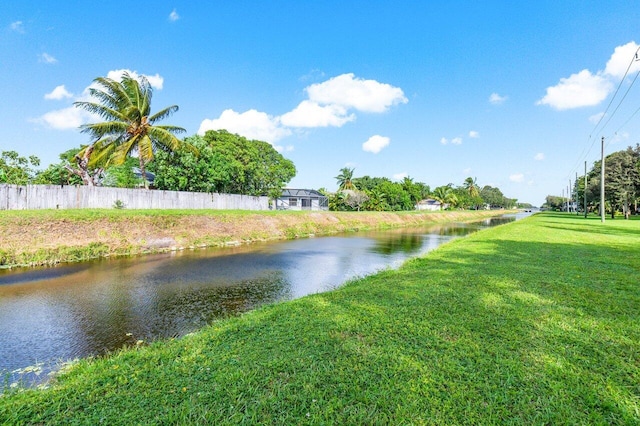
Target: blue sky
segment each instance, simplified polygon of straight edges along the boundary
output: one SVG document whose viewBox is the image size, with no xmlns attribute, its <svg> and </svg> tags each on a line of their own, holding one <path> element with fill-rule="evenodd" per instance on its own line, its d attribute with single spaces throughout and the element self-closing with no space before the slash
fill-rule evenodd
<svg viewBox="0 0 640 426">
<path fill-rule="evenodd" d="M 540 206 L 548 194 L 559 195 L 572 178 L 599 157 L 599 137 L 606 136 L 608 153 L 639 143 L 640 121 L 640 83 L 633 84 L 640 62 L 631 61 L 639 47 L 640 9 L 636 1 L 472 1 L 422 2 L 354 1 L 112 2 L 62 1 L 0 1 L 0 122 L 3 132 L 0 148 L 40 157 L 44 166 L 57 161 L 59 153 L 90 142 L 76 127 L 90 119 L 71 105 L 82 98 L 94 78 L 104 76 L 118 77 L 123 70 L 146 75 L 154 87 L 153 111 L 176 103 L 181 109 L 164 122 L 186 128 L 189 136 L 216 127 L 269 142 L 295 163 L 298 173 L 289 187 L 336 189 L 335 177 L 341 167 L 355 167 L 355 176 L 370 175 L 398 179 L 407 176 L 435 187 L 449 183 L 459 185 L 470 175 L 481 185 L 497 186 L 509 197 Z"/>
</svg>

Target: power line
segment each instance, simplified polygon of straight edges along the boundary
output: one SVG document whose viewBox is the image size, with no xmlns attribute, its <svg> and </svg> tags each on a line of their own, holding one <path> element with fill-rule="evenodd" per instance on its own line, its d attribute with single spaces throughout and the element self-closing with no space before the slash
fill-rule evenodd
<svg viewBox="0 0 640 426">
<path fill-rule="evenodd" d="M 635 82 L 640 74 L 640 71 L 639 71 L 629 86 L 627 90 L 618 104 L 612 114 L 604 125 L 603 124 L 602 130 L 606 127 L 617 111 L 629 92 Z"/>
<path fill-rule="evenodd" d="M 593 147 L 597 139 L 593 138 L 593 136 L 607 113 L 624 82 L 634 62 L 639 61 L 638 54 L 640 51 L 640 46 L 638 48 L 632 57 L 626 70 L 605 110 L 589 135 L 587 142 L 591 141 L 591 144 L 587 150 L 583 149 L 576 163 L 567 176 L 568 179 L 574 171 L 577 171 L 578 165 L 587 158 Z M 601 132 L 607 126 L 628 94 L 631 88 L 640 74 L 640 71 L 639 71 L 613 112 L 607 120 L 600 130 Z M 624 123 L 626 125 L 638 111 L 637 111 Z M 623 124 L 615 133 L 623 127 Z"/>
<path fill-rule="evenodd" d="M 631 60 L 613 95 L 603 114 L 598 121 L 591 132 L 590 137 L 595 133 L 599 125 L 605 116 L 618 93 L 631 67 L 636 60 L 638 60 L 638 53 L 640 50 L 640 46 L 636 51 Z M 609 119 L 603 128 L 604 128 L 610 119 Z M 611 115 L 615 114 L 615 112 Z"/>
</svg>

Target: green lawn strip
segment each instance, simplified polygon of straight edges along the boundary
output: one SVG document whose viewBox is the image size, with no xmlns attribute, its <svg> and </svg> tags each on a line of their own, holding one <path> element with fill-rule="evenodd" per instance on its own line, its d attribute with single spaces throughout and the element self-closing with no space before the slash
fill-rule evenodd
<svg viewBox="0 0 640 426">
<path fill-rule="evenodd" d="M 119 352 L 103 359 L 80 362 L 47 390 L 11 391 L 0 398 L 0 423 L 14 424 L 257 424 L 639 424 L 640 420 L 640 293 L 636 279 L 640 270 L 640 221 L 609 221 L 605 223 L 568 215 L 542 214 L 453 241 L 395 271 L 387 271 L 348 284 L 337 290 L 271 306 L 217 323 L 193 335 Z"/>
</svg>

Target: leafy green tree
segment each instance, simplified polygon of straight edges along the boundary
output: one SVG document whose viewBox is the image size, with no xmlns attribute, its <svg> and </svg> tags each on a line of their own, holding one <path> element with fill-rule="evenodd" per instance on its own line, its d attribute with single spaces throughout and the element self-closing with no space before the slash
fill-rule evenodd
<svg viewBox="0 0 640 426">
<path fill-rule="evenodd" d="M 387 202 L 387 197 L 380 187 L 376 187 L 367 191 L 368 199 L 365 209 L 372 211 L 382 211 L 389 210 L 389 205 Z"/>
<path fill-rule="evenodd" d="M 492 208 L 512 208 L 518 200 L 506 198 L 499 188 L 486 185 L 481 189 L 480 194 L 484 204 L 488 205 Z"/>
<path fill-rule="evenodd" d="M 413 206 L 415 206 L 419 201 L 423 199 L 422 195 L 422 188 L 420 183 L 415 183 L 411 177 L 405 177 L 401 183 L 403 189 L 408 195 Z"/>
<path fill-rule="evenodd" d="M 453 191 L 456 199 L 452 206 L 462 209 L 475 209 L 475 204 L 473 199 L 466 188 L 462 187 L 457 187 L 453 189 Z"/>
<path fill-rule="evenodd" d="M 0 183 L 23 185 L 29 184 L 36 175 L 36 170 L 32 167 L 41 165 L 38 157 L 32 155 L 28 157 L 21 156 L 15 151 L 3 151 L 0 156 Z"/>
<path fill-rule="evenodd" d="M 405 191 L 400 183 L 385 180 L 376 188 L 380 191 L 385 194 L 385 200 L 388 206 L 387 210 L 396 211 L 406 211 L 415 209 L 415 204 L 412 202 L 410 194 Z"/>
<path fill-rule="evenodd" d="M 59 155 L 60 162 L 58 163 L 51 164 L 44 170 L 37 173 L 34 183 L 39 184 L 66 185 L 79 185 L 83 184 L 82 178 L 76 173 L 71 170 L 71 164 L 74 160 L 75 156 L 80 152 L 81 148 L 75 148 L 64 152 Z"/>
<path fill-rule="evenodd" d="M 142 178 L 137 176 L 134 171 L 137 165 L 137 162 L 135 158 L 129 157 L 123 164 L 117 165 L 113 165 L 106 170 L 102 184 L 102 185 L 107 187 L 130 188 L 137 188 L 144 184 Z"/>
<path fill-rule="evenodd" d="M 182 147 L 189 148 L 174 135 L 186 131 L 182 127 L 155 124 L 179 110 L 177 105 L 169 106 L 154 114 L 150 110 L 153 91 L 146 77 L 141 76 L 138 80 L 125 72 L 122 76 L 121 81 L 100 77 L 94 80 L 96 87 L 89 88 L 89 93 L 97 102 L 82 101 L 73 103 L 76 107 L 81 108 L 106 120 L 103 122 L 81 125 L 82 132 L 88 133 L 96 141 L 87 148 L 93 150 L 92 162 L 105 161 L 106 166 L 123 164 L 127 157 L 137 153 L 140 170 L 146 187 L 148 188 L 146 177 L 146 165 L 153 160 L 156 151 L 174 151 Z"/>
<path fill-rule="evenodd" d="M 640 146 L 636 146 L 636 149 L 630 147 L 625 150 L 612 153 L 605 158 L 605 202 L 610 209 L 611 218 L 615 217 L 616 212 L 621 211 L 627 219 L 632 205 L 637 204 L 638 197 L 640 196 Z M 601 161 L 596 161 L 588 176 L 587 195 L 588 201 L 593 208 L 599 208 L 600 200 Z"/>
<path fill-rule="evenodd" d="M 548 195 L 545 200 L 543 207 L 550 210 L 559 211 L 563 210 L 565 203 L 565 198 L 564 198 L 560 196 Z"/>
<path fill-rule="evenodd" d="M 200 192 L 232 193 L 250 195 L 268 195 L 273 198 L 280 196 L 284 187 L 296 174 L 294 163 L 285 158 L 266 142 L 247 139 L 220 129 L 220 131 L 207 131 L 203 137 L 198 135 L 186 138 L 185 142 L 198 151 L 198 156 L 190 149 L 179 149 L 172 153 L 159 151 L 150 169 L 156 174 L 155 181 L 156 188 L 161 189 Z"/>
</svg>

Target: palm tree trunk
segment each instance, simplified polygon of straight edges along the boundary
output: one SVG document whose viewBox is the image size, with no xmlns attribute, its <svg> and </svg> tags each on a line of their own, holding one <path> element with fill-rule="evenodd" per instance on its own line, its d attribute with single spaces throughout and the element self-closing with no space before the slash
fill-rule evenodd
<svg viewBox="0 0 640 426">
<path fill-rule="evenodd" d="M 80 177 L 85 185 L 90 186 L 96 186 L 95 178 L 99 175 L 99 171 L 94 175 L 91 174 L 88 169 L 89 161 L 91 155 L 94 148 L 94 144 L 90 144 L 84 151 L 82 156 L 76 155 L 74 159 L 75 159 L 78 169 L 74 168 L 69 165 L 65 165 L 65 168 L 72 173 Z"/>
<path fill-rule="evenodd" d="M 144 161 L 141 156 L 140 158 L 139 156 L 139 161 L 141 176 L 142 177 L 145 189 L 149 189 L 146 173 Z"/>
</svg>

